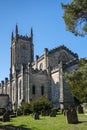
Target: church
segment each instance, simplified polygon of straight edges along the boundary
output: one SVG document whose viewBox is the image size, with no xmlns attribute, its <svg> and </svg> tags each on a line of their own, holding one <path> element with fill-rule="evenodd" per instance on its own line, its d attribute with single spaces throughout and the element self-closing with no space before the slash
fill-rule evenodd
<svg viewBox="0 0 87 130">
<path fill-rule="evenodd" d="M 44 49 L 43 55 L 39 56 L 37 54 L 35 60 L 34 57 L 34 50 L 33 35 L 33 31 L 31 28 L 30 32 L 30 36 L 24 36 L 19 34 L 18 29 L 18 25 L 17 24 L 15 30 L 15 34 L 14 35 L 12 31 L 11 41 L 10 56 L 11 60 L 10 67 L 9 78 L 5 78 L 5 80 L 1 81 L 0 86 L 0 108 L 3 107 L 10 109 L 17 110 L 21 104 L 23 102 L 22 101 L 30 103 L 33 100 L 35 100 L 44 95 L 46 95 L 48 100 L 51 102 L 54 107 L 59 108 L 65 108 L 71 104 L 75 102 L 74 101 L 73 97 L 68 88 L 68 86 L 65 79 L 64 78 L 63 73 L 67 72 L 68 73 L 78 68 L 78 55 L 70 50 L 66 47 L 63 45 L 60 46 L 51 50 L 47 50 L 49 49 L 47 48 Z"/>
</svg>

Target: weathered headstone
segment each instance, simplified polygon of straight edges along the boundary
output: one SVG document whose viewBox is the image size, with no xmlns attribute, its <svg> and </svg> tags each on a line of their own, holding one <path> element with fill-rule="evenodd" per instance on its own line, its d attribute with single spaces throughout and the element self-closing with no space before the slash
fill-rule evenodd
<svg viewBox="0 0 87 130">
<path fill-rule="evenodd" d="M 46 116 L 49 116 L 50 112 L 49 110 L 46 110 Z"/>
<path fill-rule="evenodd" d="M 55 111 L 57 110 L 52 110 L 50 114 L 50 117 L 56 117 L 57 112 Z"/>
<path fill-rule="evenodd" d="M 61 112 L 65 117 L 66 115 L 66 111 L 67 113 L 68 107 L 67 109 L 63 109 Z"/>
<path fill-rule="evenodd" d="M 84 112 L 83 113 L 83 108 L 80 104 L 77 108 L 77 110 L 79 114 L 83 114 Z"/>
<path fill-rule="evenodd" d="M 35 120 L 39 119 L 39 115 L 36 111 L 34 114 L 34 118 Z"/>
<path fill-rule="evenodd" d="M 41 114 L 43 116 L 49 116 L 51 112 L 51 110 L 49 108 L 48 110 L 42 109 Z"/>
<path fill-rule="evenodd" d="M 46 111 L 43 109 L 42 108 L 41 114 L 42 116 L 46 116 Z"/>
<path fill-rule="evenodd" d="M 74 124 L 78 123 L 78 119 L 76 111 L 74 108 L 70 108 L 72 109 L 68 109 L 66 112 L 66 114 L 67 122 L 70 124 Z"/>
<path fill-rule="evenodd" d="M 2 120 L 3 122 L 7 122 L 10 121 L 10 116 L 8 112 L 5 112 L 3 115 L 3 119 Z"/>
</svg>

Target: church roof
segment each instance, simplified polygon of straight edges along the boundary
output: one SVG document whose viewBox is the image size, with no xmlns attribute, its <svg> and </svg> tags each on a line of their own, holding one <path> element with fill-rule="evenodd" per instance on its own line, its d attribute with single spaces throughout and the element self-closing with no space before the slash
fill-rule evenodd
<svg viewBox="0 0 87 130">
<path fill-rule="evenodd" d="M 78 54 L 71 51 L 70 49 L 63 45 L 60 46 L 55 48 L 49 51 L 49 54 L 56 52 L 56 51 L 65 50 L 75 57 L 78 58 Z"/>
</svg>

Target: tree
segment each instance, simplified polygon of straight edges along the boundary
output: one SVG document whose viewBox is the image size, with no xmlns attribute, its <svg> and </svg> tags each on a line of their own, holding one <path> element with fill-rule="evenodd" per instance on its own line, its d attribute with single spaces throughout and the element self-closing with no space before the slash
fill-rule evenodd
<svg viewBox="0 0 87 130">
<path fill-rule="evenodd" d="M 67 82 L 70 90 L 73 96 L 74 96 L 78 99 L 83 102 L 83 101 L 87 102 L 87 60 L 85 59 L 81 59 L 79 63 L 80 65 L 79 69 L 77 70 L 75 70 L 69 74 L 66 75 Z M 82 62 L 84 61 L 84 65 L 80 63 Z"/>
<path fill-rule="evenodd" d="M 71 32 L 75 34 L 77 36 L 83 36 L 87 35 L 87 0 L 73 0 L 69 3 L 65 4 L 62 3 L 62 8 L 64 9 L 64 13 L 63 18 L 65 22 L 66 26 L 66 29 Z"/>
<path fill-rule="evenodd" d="M 81 67 L 85 66 L 86 62 L 87 64 L 87 59 L 85 58 L 81 58 L 78 63 L 78 66 Z"/>
</svg>

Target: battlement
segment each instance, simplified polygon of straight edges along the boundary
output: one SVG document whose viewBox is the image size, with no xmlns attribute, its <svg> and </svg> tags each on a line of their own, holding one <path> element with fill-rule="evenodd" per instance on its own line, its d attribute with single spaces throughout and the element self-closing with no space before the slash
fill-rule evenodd
<svg viewBox="0 0 87 130">
<path fill-rule="evenodd" d="M 26 35 L 27 36 L 19 35 L 19 33 L 16 37 L 15 36 L 13 40 L 17 38 L 18 39 L 29 41 L 33 40 L 30 38 L 32 37 L 30 37 Z"/>
<path fill-rule="evenodd" d="M 47 71 L 45 70 L 33 69 L 32 67 L 32 74 L 36 73 L 40 74 L 44 74 L 47 75 Z"/>
<path fill-rule="evenodd" d="M 17 40 L 19 39 L 28 41 L 32 41 L 33 39 L 33 32 L 31 27 L 30 36 L 24 35 L 26 36 L 20 35 L 19 36 L 18 29 L 18 25 L 16 25 L 15 34 L 15 36 L 12 31 L 12 36 L 11 37 L 12 43 Z"/>
</svg>

